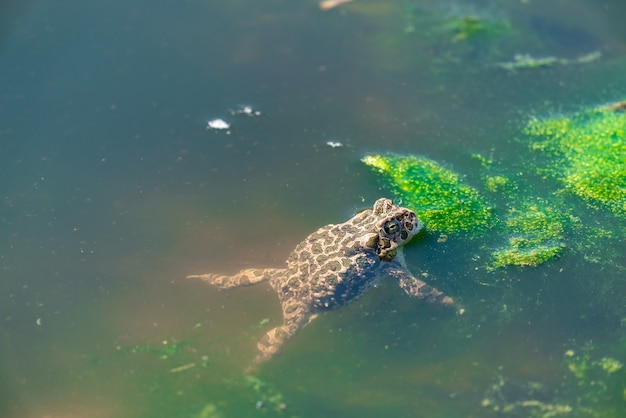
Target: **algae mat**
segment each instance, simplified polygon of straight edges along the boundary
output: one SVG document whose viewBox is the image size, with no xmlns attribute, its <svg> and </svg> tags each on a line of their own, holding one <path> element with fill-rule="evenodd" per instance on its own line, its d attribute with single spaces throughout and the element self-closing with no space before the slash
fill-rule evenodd
<svg viewBox="0 0 626 418">
<path fill-rule="evenodd" d="M 478 191 L 461 180 L 458 174 L 429 159 L 417 156 L 381 155 L 368 155 L 363 158 L 363 162 L 369 166 L 374 168 L 388 180 L 387 184 L 396 197 L 401 198 L 403 204 L 416 210 L 428 230 L 449 234 L 464 233 L 475 235 L 480 233 L 493 225 L 493 218 L 491 208 Z"/>
<path fill-rule="evenodd" d="M 541 120 L 534 119 L 526 126 L 525 133 L 534 139 L 532 148 L 554 158 L 543 168 L 546 174 L 559 179 L 568 191 L 578 196 L 594 207 L 608 209 L 621 218 L 626 218 L 626 114 L 624 110 L 626 103 L 621 101 L 610 105 L 584 111 L 574 116 Z"/>
<path fill-rule="evenodd" d="M 568 193 L 580 197 L 587 204 L 600 211 L 607 211 L 621 219 L 626 218 L 626 115 L 622 101 L 610 105 L 586 110 L 573 116 L 540 120 L 532 119 L 523 130 L 531 150 L 542 152 L 542 161 L 532 166 L 536 175 L 552 177 L 563 185 L 562 190 L 555 190 L 547 196 L 540 196 L 528 185 L 517 182 L 492 160 L 476 154 L 471 157 L 480 161 L 482 184 L 471 185 L 464 181 L 463 175 L 437 162 L 422 156 L 389 154 L 369 154 L 361 160 L 381 175 L 386 186 L 404 205 L 416 210 L 425 223 L 428 232 L 477 238 L 488 232 L 503 237 L 504 242 L 489 249 L 488 269 L 510 266 L 536 266 L 561 255 L 566 248 L 583 252 L 599 239 L 613 240 L 622 233 L 581 221 L 576 205 L 562 197 Z M 494 201 L 505 201 L 498 208 Z"/>
<path fill-rule="evenodd" d="M 402 204 L 415 210 L 425 223 L 428 233 L 439 233 L 445 237 L 456 236 L 471 239 L 479 238 L 486 234 L 507 237 L 498 247 L 489 249 L 489 269 L 512 265 L 525 266 L 535 266 L 561 254 L 564 247 L 562 241 L 563 233 L 569 223 L 569 217 L 552 207 L 544 200 L 524 196 L 507 202 L 508 212 L 499 216 L 492 201 L 474 187 L 461 180 L 461 176 L 433 161 L 423 157 L 389 154 L 387 155 L 368 155 L 362 159 L 367 165 L 373 168 L 383 177 L 386 185 L 396 198 L 401 200 Z M 512 180 L 502 176 L 485 176 L 485 190 L 494 190 L 494 177 L 502 187 L 512 185 Z"/>
</svg>

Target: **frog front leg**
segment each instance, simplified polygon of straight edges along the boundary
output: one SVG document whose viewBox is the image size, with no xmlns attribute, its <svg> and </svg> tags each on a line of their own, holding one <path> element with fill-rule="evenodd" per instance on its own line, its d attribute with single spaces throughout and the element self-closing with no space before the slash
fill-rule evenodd
<svg viewBox="0 0 626 418">
<path fill-rule="evenodd" d="M 454 301 L 451 297 L 447 296 L 439 290 L 416 278 L 406 272 L 406 274 L 396 278 L 400 286 L 408 295 L 429 301 L 431 302 L 440 303 L 444 305 L 453 305 Z"/>
<path fill-rule="evenodd" d="M 413 276 L 403 264 L 392 261 L 387 266 L 385 269 L 385 273 L 397 280 L 400 287 L 410 296 L 445 305 L 454 305 L 454 300 L 450 297 L 446 296 L 443 292 L 429 285 L 423 281 Z"/>
<path fill-rule="evenodd" d="M 445 295 L 437 289 L 432 287 L 423 281 L 414 277 L 408 269 L 402 249 L 397 252 L 395 259 L 384 264 L 383 271 L 390 276 L 396 279 L 401 288 L 410 296 L 445 305 L 451 305 L 455 304 L 453 299 Z"/>
</svg>

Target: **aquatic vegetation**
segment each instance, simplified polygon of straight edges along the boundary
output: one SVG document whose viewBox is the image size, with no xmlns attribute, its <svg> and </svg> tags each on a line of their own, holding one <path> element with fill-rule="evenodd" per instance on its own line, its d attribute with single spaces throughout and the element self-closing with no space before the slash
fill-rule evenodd
<svg viewBox="0 0 626 418">
<path fill-rule="evenodd" d="M 523 416 L 530 418 L 547 418 L 562 415 L 567 415 L 575 409 L 572 406 L 566 403 L 553 400 L 554 393 L 539 382 L 531 381 L 523 383 L 517 383 L 505 378 L 502 376 L 498 376 L 495 382 L 488 388 L 482 401 L 481 406 L 503 415 Z"/>
<path fill-rule="evenodd" d="M 572 349 L 567 350 L 564 355 L 564 362 L 569 374 L 565 376 L 563 384 L 563 392 L 568 393 L 571 397 L 576 399 L 577 410 L 581 412 L 586 416 L 597 417 L 620 416 L 626 406 L 626 372 L 622 362 L 612 357 L 598 354 L 599 349 L 591 343 L 587 343 L 578 353 Z"/>
<path fill-rule="evenodd" d="M 511 235 L 508 241 L 508 246 L 494 252 L 491 268 L 496 268 L 510 265 L 525 266 L 536 266 L 560 255 L 566 245 L 562 241 L 564 230 L 569 225 L 570 219 L 558 210 L 552 207 L 543 199 L 530 199 L 522 202 L 519 208 L 514 207 L 510 209 L 506 219 L 507 232 Z"/>
<path fill-rule="evenodd" d="M 127 347 L 117 346 L 116 349 L 118 352 L 134 354 L 147 354 L 154 355 L 163 360 L 175 360 L 179 365 L 170 369 L 170 373 L 177 373 L 194 368 L 199 367 L 206 368 L 209 364 L 209 356 L 200 354 L 196 350 L 190 347 L 188 340 L 181 341 L 172 340 L 163 340 L 162 345 L 138 345 Z"/>
<path fill-rule="evenodd" d="M 510 238 L 509 243 L 509 247 L 501 250 L 496 250 L 493 254 L 493 262 L 489 268 L 496 268 L 510 266 L 536 266 L 560 255 L 564 247 L 556 245 L 528 245 L 525 239 Z"/>
<path fill-rule="evenodd" d="M 450 234 L 462 232 L 473 238 L 488 228 L 498 228 L 499 234 L 506 237 L 506 244 L 491 253 L 489 269 L 514 265 L 519 266 L 536 266 L 561 254 L 566 245 L 562 241 L 564 231 L 571 226 L 572 221 L 570 217 L 550 205 L 545 199 L 513 197 L 508 204 L 509 210 L 504 220 L 500 220 L 495 214 L 491 204 L 474 188 L 461 181 L 459 175 L 426 158 L 417 156 L 367 155 L 362 160 L 384 177 L 388 187 L 396 197 L 402 200 L 403 204 L 416 210 L 425 223 L 427 230 Z M 494 192 L 510 192 L 518 187 L 506 177 L 501 175 L 485 176 L 487 190 Z M 491 167 L 492 162 L 475 154 L 474 159 L 478 159 L 484 167 Z"/>
<path fill-rule="evenodd" d="M 516 54 L 513 61 L 507 62 L 503 62 L 496 65 L 502 68 L 511 71 L 527 69 L 531 69 L 555 66 L 555 65 L 584 64 L 595 61 L 601 58 L 601 54 L 598 50 L 574 59 L 559 58 L 551 56 L 540 58 L 535 58 L 528 54 Z"/>
<path fill-rule="evenodd" d="M 428 37 L 443 38 L 448 41 L 457 42 L 480 37 L 497 37 L 511 32 L 511 26 L 507 19 L 499 19 L 480 11 L 475 11 L 468 8 L 459 7 L 446 8 L 445 6 L 425 7 L 415 4 L 406 4 L 405 9 L 405 33 L 412 33 L 418 28 L 424 28 Z"/>
<path fill-rule="evenodd" d="M 522 69 L 528 69 L 548 67 L 553 66 L 559 64 L 566 64 L 567 60 L 555 57 L 549 56 L 551 57 L 535 58 L 527 54 L 516 54 L 513 61 L 499 63 L 498 66 L 504 69 L 512 71 Z"/>
<path fill-rule="evenodd" d="M 200 413 L 196 415 L 196 418 L 222 418 L 223 416 L 217 407 L 214 403 L 208 403 L 208 404 L 204 406 Z"/>
<path fill-rule="evenodd" d="M 494 220 L 491 208 L 476 189 L 463 182 L 458 174 L 427 158 L 416 156 L 405 156 L 392 154 L 384 155 L 374 155 L 366 155 L 362 161 L 383 176 L 389 189 L 404 205 L 417 211 L 419 217 L 425 224 L 427 230 L 448 234 L 465 233 L 469 235 L 476 235 L 494 225 Z"/>
<path fill-rule="evenodd" d="M 498 218 L 494 203 L 482 195 L 480 191 L 464 182 L 460 175 L 429 159 L 419 156 L 381 155 L 366 155 L 362 161 L 381 174 L 389 190 L 406 205 L 416 210 L 424 221 L 428 230 L 447 234 L 464 233 L 470 236 L 477 236 L 488 228 L 496 228 L 499 235 L 505 237 L 506 243 L 492 251 L 488 270 L 509 266 L 536 266 L 561 255 L 568 246 L 567 238 L 572 238 L 572 248 L 591 261 L 598 240 L 603 239 L 608 243 L 619 235 L 609 230 L 583 222 L 570 214 L 574 209 L 563 197 L 569 194 L 577 196 L 595 209 L 606 209 L 623 220 L 626 216 L 626 102 L 618 101 L 608 105 L 587 110 L 569 117 L 531 120 L 522 131 L 531 138 L 531 149 L 543 154 L 543 159 L 533 163 L 537 174 L 556 179 L 563 184 L 563 190 L 555 190 L 550 199 L 535 197 L 527 185 L 522 188 L 508 177 L 493 159 L 476 154 L 471 157 L 480 163 L 484 189 L 496 201 L 504 201 L 500 208 L 506 209 L 506 213 Z"/>
<path fill-rule="evenodd" d="M 511 184 L 511 181 L 506 177 L 497 175 L 495 176 L 489 176 L 485 177 L 485 186 L 487 190 L 493 193 L 505 191 Z"/>
<path fill-rule="evenodd" d="M 443 25 L 444 29 L 452 34 L 452 40 L 456 42 L 479 36 L 496 36 L 507 32 L 510 28 L 509 22 L 505 21 L 500 21 L 484 18 L 474 14 L 469 14 L 458 17 L 449 17 Z"/>
<path fill-rule="evenodd" d="M 619 111 L 619 107 L 605 106 L 581 112 L 573 116 L 542 120 L 533 118 L 525 128 L 525 133 L 534 139 L 532 148 L 550 157 L 545 167 L 539 169 L 543 172 L 561 181 L 566 190 L 580 197 L 593 207 L 607 209 L 622 218 L 626 218 L 626 112 Z"/>
<path fill-rule="evenodd" d="M 138 345 L 130 347 L 117 347 L 117 351 L 123 351 L 134 354 L 141 353 L 147 353 L 156 355 L 164 359 L 166 359 L 176 355 L 180 353 L 181 349 L 187 345 L 186 341 L 180 342 L 164 340 L 162 346 L 144 345 Z"/>
<path fill-rule="evenodd" d="M 280 414 L 281 415 L 285 413 L 292 418 L 297 418 L 297 416 L 290 413 L 288 413 L 288 409 L 282 393 L 274 387 L 275 386 L 253 375 L 244 376 L 245 383 L 248 387 L 252 388 L 258 399 L 256 403 L 256 408 L 260 410 L 264 409 L 268 409 Z"/>
<path fill-rule="evenodd" d="M 538 381 L 516 382 L 498 375 L 494 383 L 487 388 L 481 406 L 502 414 L 530 417 L 545 418 L 563 415 L 581 417 L 621 417 L 626 406 L 626 373 L 622 362 L 612 357 L 598 355 L 598 348 L 591 343 L 586 343 L 578 353 L 573 349 L 565 350 L 563 365 L 565 372 L 561 380 L 550 386 Z"/>
</svg>

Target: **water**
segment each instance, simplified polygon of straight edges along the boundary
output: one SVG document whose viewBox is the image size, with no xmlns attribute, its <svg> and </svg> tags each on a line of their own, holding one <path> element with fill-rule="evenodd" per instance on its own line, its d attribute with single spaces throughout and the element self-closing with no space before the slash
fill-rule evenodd
<svg viewBox="0 0 626 418">
<path fill-rule="evenodd" d="M 608 262 L 581 259 L 573 252 L 538 268 L 486 272 L 473 257 L 486 240 L 439 242 L 432 236 L 407 247 L 407 259 L 414 272 L 428 271 L 431 283 L 464 302 L 465 316 L 412 301 L 389 281 L 354 303 L 318 319 L 288 343 L 282 353 L 246 380 L 241 371 L 255 354 L 255 341 L 281 317 L 278 302 L 267 285 L 224 292 L 184 279 L 186 274 L 212 271 L 230 273 L 244 267 L 279 267 L 298 242 L 319 226 L 344 220 L 385 193 L 374 174 L 358 161 L 365 153 L 387 151 L 425 155 L 463 172 L 473 152 L 493 155 L 513 170 L 525 170 L 525 148 L 518 130 L 529 117 L 572 111 L 625 97 L 626 39 L 624 2 L 567 1 L 535 2 L 476 1 L 470 4 L 360 0 L 324 13 L 311 1 L 158 1 L 58 2 L 35 0 L 2 4 L 0 40 L 0 225 L 2 274 L 0 285 L 0 417 L 205 417 L 254 416 L 429 417 L 542 416 L 540 408 L 520 404 L 540 400 L 544 407 L 587 406 L 603 416 L 619 416 L 625 410 L 623 370 L 607 374 L 603 357 L 625 362 L 624 331 L 626 281 L 623 243 Z M 509 22 L 515 31 L 454 41 L 454 33 L 438 29 L 444 19 L 473 12 L 488 20 Z M 572 58 L 598 50 L 604 56 L 593 63 L 509 72 L 495 66 L 519 53 Z M 578 383 L 566 361 L 586 359 L 589 372 Z M 584 214 L 622 231 L 623 221 L 590 212 Z M 204 129 L 216 117 L 231 123 L 230 133 Z M 258 117 L 232 113 L 245 104 L 262 113 Z M 538 191 L 548 196 L 553 186 L 534 179 Z M 595 416 L 586 409 L 577 407 L 568 416 Z M 590 381 L 602 381 L 609 389 L 601 393 Z M 326 141 L 340 141 L 344 147 L 328 147 Z"/>
</svg>

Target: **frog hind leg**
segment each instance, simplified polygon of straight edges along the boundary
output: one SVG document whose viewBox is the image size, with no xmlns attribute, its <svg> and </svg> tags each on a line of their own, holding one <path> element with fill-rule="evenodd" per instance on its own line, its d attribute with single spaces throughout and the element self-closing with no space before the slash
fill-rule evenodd
<svg viewBox="0 0 626 418">
<path fill-rule="evenodd" d="M 259 341 L 257 345 L 258 350 L 258 354 L 255 360 L 256 364 L 266 361 L 279 351 L 281 346 L 302 327 L 314 319 L 317 315 L 311 313 L 309 308 L 306 303 L 302 302 L 286 303 L 283 300 L 283 325 L 274 328 L 267 332 Z"/>
<path fill-rule="evenodd" d="M 267 269 L 245 269 L 232 276 L 216 274 L 211 273 L 198 275 L 190 275 L 186 277 L 189 279 L 199 279 L 204 281 L 221 289 L 225 289 L 243 286 L 250 286 L 266 280 L 269 280 L 285 272 L 284 269 L 269 268 Z"/>
</svg>

